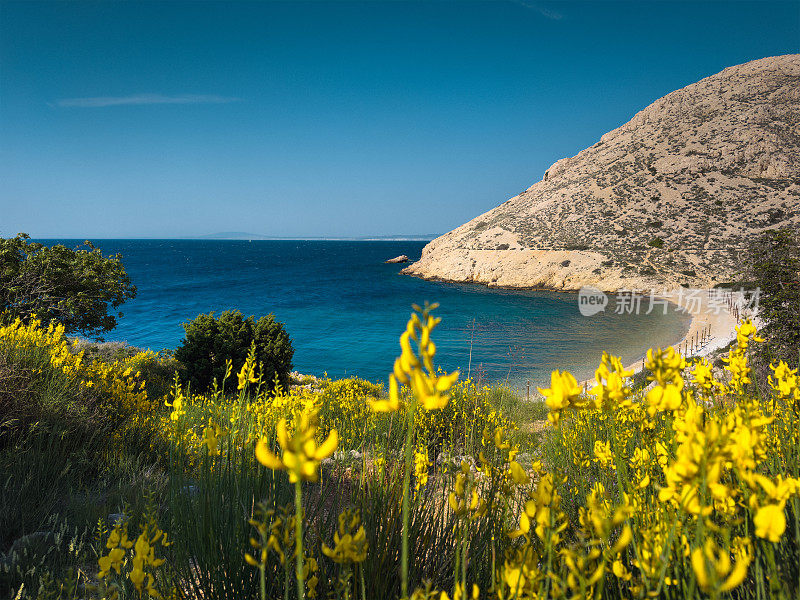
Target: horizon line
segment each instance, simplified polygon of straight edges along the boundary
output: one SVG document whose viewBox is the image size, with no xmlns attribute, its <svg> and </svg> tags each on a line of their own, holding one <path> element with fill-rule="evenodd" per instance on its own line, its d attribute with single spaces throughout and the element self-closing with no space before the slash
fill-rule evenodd
<svg viewBox="0 0 800 600">
<path fill-rule="evenodd" d="M 302 236 L 298 237 L 290 236 L 255 236 L 251 237 L 243 236 L 219 237 L 207 236 L 190 236 L 168 237 L 153 236 L 121 237 L 76 236 L 30 236 L 30 240 L 176 240 L 199 241 L 331 241 L 420 241 L 433 240 L 442 234 L 431 234 L 429 235 L 402 235 L 366 236 L 340 236 L 336 237 L 322 236 Z"/>
</svg>

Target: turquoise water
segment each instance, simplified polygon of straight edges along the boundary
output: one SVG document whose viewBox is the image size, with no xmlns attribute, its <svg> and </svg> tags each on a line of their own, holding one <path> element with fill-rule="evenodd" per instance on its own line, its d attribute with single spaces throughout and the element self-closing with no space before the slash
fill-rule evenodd
<svg viewBox="0 0 800 600">
<path fill-rule="evenodd" d="M 96 240 L 95 245 L 105 253 L 121 253 L 129 275 L 138 288 L 137 298 L 123 305 L 118 327 L 106 337 L 153 349 L 175 348 L 184 336 L 181 324 L 204 312 L 237 309 L 246 314 L 273 314 L 285 324 L 293 342 L 295 368 L 304 373 L 334 376 L 357 375 L 373 381 L 385 381 L 399 348 L 397 338 L 404 328 L 413 303 L 439 302 L 442 323 L 433 335 L 438 347 L 438 364 L 448 370 L 457 368 L 492 381 L 506 381 L 522 388 L 529 378 L 533 385 L 545 382 L 553 368 L 570 369 L 579 379 L 591 375 L 604 348 L 632 363 L 651 346 L 674 343 L 688 327 L 688 318 L 680 313 L 641 315 L 615 315 L 613 301 L 608 311 L 588 318 L 579 314 L 576 294 L 488 289 L 484 286 L 440 283 L 399 275 L 400 265 L 383 264 L 386 259 L 402 254 L 419 258 L 424 242 L 124 240 Z M 81 241 L 60 241 L 71 247 Z"/>
</svg>

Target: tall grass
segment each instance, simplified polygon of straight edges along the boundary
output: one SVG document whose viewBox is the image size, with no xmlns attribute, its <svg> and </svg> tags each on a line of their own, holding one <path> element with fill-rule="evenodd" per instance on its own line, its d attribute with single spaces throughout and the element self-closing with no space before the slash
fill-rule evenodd
<svg viewBox="0 0 800 600">
<path fill-rule="evenodd" d="M 757 341 L 755 330 L 745 322 L 720 371 L 702 361 L 689 364 L 675 352 L 652 351 L 646 364 L 651 387 L 636 389 L 618 359 L 604 355 L 597 373 L 598 386 L 586 395 L 568 373 L 555 372 L 544 403 L 525 403 L 504 388 L 478 388 L 468 381 L 450 386 L 446 398 L 425 396 L 424 386 L 388 390 L 360 380 L 322 381 L 314 388 L 267 392 L 254 365 L 240 376 L 237 394 L 193 394 L 177 380 L 166 397 L 151 397 L 130 367 L 130 358 L 103 364 L 67 357 L 63 337 L 37 326 L 0 330 L 0 349 L 7 381 L 21 382 L 0 438 L 2 479 L 0 585 L 11 597 L 100 597 L 111 583 L 121 598 L 142 598 L 148 585 L 166 597 L 230 599 L 271 597 L 400 598 L 405 580 L 412 598 L 471 597 L 474 589 L 479 598 L 791 598 L 800 590 L 800 391 L 795 370 L 775 364 L 766 382 L 754 380 L 746 359 Z M 301 431 L 308 414 L 316 414 L 318 443 L 337 430 L 338 452 L 314 465 L 314 475 L 293 485 L 288 444 L 275 433 L 282 419 L 289 438 Z M 118 569 L 97 580 L 98 560 L 118 548 Z M 259 443 L 276 454 L 274 471 L 255 459 Z M 552 424 L 531 430 L 514 422 L 545 418 Z M 131 537 L 130 549 L 110 539 L 123 528 Z M 365 546 L 348 546 L 363 528 Z M 144 561 L 144 539 L 156 552 Z M 401 560 L 407 543 L 409 562 L 405 575 Z M 15 543 L 25 559 L 8 552 Z M 444 375 L 429 369 L 431 382 Z"/>
</svg>

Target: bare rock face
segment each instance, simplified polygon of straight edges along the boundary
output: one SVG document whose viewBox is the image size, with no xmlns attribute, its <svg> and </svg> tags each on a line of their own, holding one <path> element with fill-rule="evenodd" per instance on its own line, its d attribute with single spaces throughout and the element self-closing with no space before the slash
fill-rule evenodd
<svg viewBox="0 0 800 600">
<path fill-rule="evenodd" d="M 634 116 L 628 123 L 602 136 L 600 141 L 573 157 L 558 160 L 545 173 L 541 181 L 492 210 L 427 244 L 420 260 L 402 272 L 426 278 L 509 287 L 540 287 L 573 290 L 589 284 L 604 290 L 692 287 L 709 287 L 734 278 L 749 239 L 766 229 L 787 226 L 800 227 L 800 54 L 760 59 L 733 67 L 662 97 Z"/>
<path fill-rule="evenodd" d="M 407 255 L 400 255 L 398 256 L 384 261 L 385 263 L 389 263 L 391 264 L 408 262 L 409 259 Z"/>
</svg>

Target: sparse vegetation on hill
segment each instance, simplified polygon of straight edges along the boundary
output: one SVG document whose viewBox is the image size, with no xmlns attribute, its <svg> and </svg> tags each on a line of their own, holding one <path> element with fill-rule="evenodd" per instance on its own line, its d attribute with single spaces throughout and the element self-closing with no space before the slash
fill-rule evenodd
<svg viewBox="0 0 800 600">
<path fill-rule="evenodd" d="M 525 191 L 426 245 L 421 260 L 407 267 L 404 272 L 426 278 L 483 283 L 499 286 L 575 289 L 588 284 L 604 290 L 693 287 L 706 288 L 735 278 L 740 268 L 740 256 L 752 237 L 769 228 L 800 227 L 800 146 L 795 132 L 800 124 L 800 103 L 796 91 L 800 85 L 800 54 L 761 59 L 729 68 L 660 98 L 617 129 L 605 134 L 597 144 L 550 166 L 541 180 Z M 665 251 L 670 251 L 670 261 L 660 260 Z M 637 267 L 652 262 L 644 273 Z"/>
</svg>

